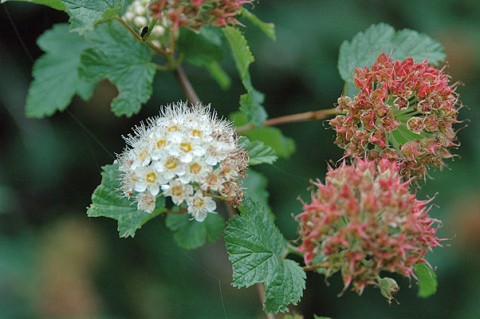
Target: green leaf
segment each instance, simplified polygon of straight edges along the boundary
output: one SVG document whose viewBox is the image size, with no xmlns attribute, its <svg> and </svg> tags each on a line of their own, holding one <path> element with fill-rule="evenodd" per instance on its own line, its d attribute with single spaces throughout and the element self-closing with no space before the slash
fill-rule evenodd
<svg viewBox="0 0 480 319">
<path fill-rule="evenodd" d="M 26 2 L 33 3 L 50 7 L 57 10 L 62 10 L 63 12 L 66 8 L 62 0 L 1 0 L 0 3 L 11 2 Z"/>
<path fill-rule="evenodd" d="M 203 246 L 207 239 L 210 244 L 216 241 L 221 237 L 225 225 L 224 221 L 218 214 L 208 214 L 207 218 L 202 222 L 194 221 L 191 216 L 187 214 L 169 214 L 166 219 L 166 226 L 173 232 L 173 236 L 177 244 L 184 249 L 194 249 Z"/>
<path fill-rule="evenodd" d="M 289 260 L 284 260 L 280 267 L 276 271 L 271 281 L 267 282 L 265 289 L 266 289 L 266 300 L 264 306 L 265 311 L 273 313 L 289 311 L 287 305 L 292 304 L 297 305 L 303 295 L 303 292 L 305 288 L 306 275 L 304 270 L 295 261 Z"/>
<path fill-rule="evenodd" d="M 210 74 L 221 88 L 225 90 L 229 88 L 231 85 L 231 80 L 227 73 L 225 72 L 217 62 L 212 62 L 206 65 L 206 67 Z"/>
<path fill-rule="evenodd" d="M 438 65 L 446 60 L 446 55 L 443 46 L 438 42 L 426 35 L 410 29 L 402 29 L 404 30 L 397 31 L 392 39 L 393 47 L 393 56 L 395 59 L 402 60 L 411 57 L 417 62 L 420 62 L 427 59 L 432 65 Z"/>
<path fill-rule="evenodd" d="M 102 179 L 101 184 L 95 189 L 92 198 L 92 203 L 87 210 L 88 217 L 105 217 L 112 218 L 118 221 L 118 229 L 120 237 L 134 237 L 136 230 L 140 229 L 143 224 L 165 211 L 164 204 L 164 197 L 158 196 L 155 210 L 150 214 L 146 212 L 138 210 L 134 202 L 124 197 L 118 190 L 120 186 L 119 181 L 119 175 L 118 166 L 117 164 L 103 166 Z"/>
<path fill-rule="evenodd" d="M 272 148 L 259 141 L 254 141 L 252 142 L 247 139 L 249 138 L 242 137 L 239 144 L 243 148 L 248 152 L 249 156 L 249 165 L 256 165 L 260 164 L 265 163 L 271 164 L 278 158 Z"/>
<path fill-rule="evenodd" d="M 436 293 L 437 285 L 438 285 L 436 275 L 432 268 L 425 264 L 422 263 L 414 265 L 414 271 L 418 279 L 418 284 L 419 288 L 418 295 L 419 297 L 426 298 Z"/>
<path fill-rule="evenodd" d="M 277 156 L 287 158 L 295 152 L 296 148 L 294 140 L 290 138 L 284 136 L 281 131 L 277 128 L 271 127 L 264 127 L 262 128 L 251 129 L 241 133 L 251 140 L 257 140 L 262 142 L 273 149 Z M 245 113 L 239 112 L 233 112 L 229 117 L 234 123 L 236 127 L 248 124 Z"/>
<path fill-rule="evenodd" d="M 260 173 L 257 172 L 249 168 L 247 176 L 243 182 L 243 186 L 248 197 L 252 199 L 253 201 L 258 202 L 265 207 L 268 207 L 269 194 L 267 190 L 268 179 Z"/>
<path fill-rule="evenodd" d="M 246 94 L 243 94 L 240 98 L 240 109 L 246 116 L 247 121 L 256 125 L 257 126 L 262 127 L 264 122 L 268 116 L 262 104 L 264 100 L 264 95 L 252 88 L 253 89 L 248 90 Z"/>
<path fill-rule="evenodd" d="M 124 0 L 111 0 L 107 1 L 89 0 L 63 0 L 70 18 L 71 31 L 75 31 L 81 34 L 94 29 L 95 25 L 113 18 L 117 15 L 124 5 Z"/>
<path fill-rule="evenodd" d="M 242 17 L 244 17 L 248 20 L 254 25 L 256 26 L 270 38 L 275 41 L 276 40 L 275 29 L 275 25 L 272 23 L 266 23 L 262 21 L 255 15 L 248 11 L 247 9 L 243 8 L 242 13 L 243 13 Z"/>
<path fill-rule="evenodd" d="M 406 29 L 396 32 L 391 26 L 381 23 L 382 24 L 373 25 L 363 32 L 358 33 L 351 41 L 344 41 L 340 48 L 338 67 L 342 79 L 349 83 L 353 81 L 354 72 L 354 68 L 369 67 L 373 65 L 378 56 L 384 51 L 387 55 L 392 54 L 393 59 L 402 60 L 411 56 L 415 61 L 419 62 L 428 59 L 430 63 L 437 65 L 445 60 L 445 54 L 441 45 L 430 37 L 412 30 Z"/>
<path fill-rule="evenodd" d="M 314 319 L 333 319 L 331 317 L 319 316 L 314 315 Z"/>
<path fill-rule="evenodd" d="M 290 138 L 284 136 L 281 131 L 277 128 L 269 127 L 264 127 L 266 128 L 254 129 L 244 133 L 250 140 L 262 141 L 265 145 L 270 146 L 279 157 L 287 158 L 294 153 L 296 148 L 294 140 Z"/>
<path fill-rule="evenodd" d="M 57 111 L 66 109 L 76 92 L 86 100 L 90 97 L 94 89 L 95 83 L 87 83 L 80 79 L 77 71 L 80 64 L 80 56 L 87 47 L 87 44 L 78 34 L 70 33 L 67 24 L 57 24 L 51 29 L 47 31 L 39 38 L 37 42 L 40 48 L 46 52 L 36 61 L 33 68 L 33 75 L 34 79 L 29 88 L 26 103 L 26 116 L 39 118 L 51 115 Z"/>
<path fill-rule="evenodd" d="M 154 64 L 150 62 L 151 57 L 149 49 L 142 43 L 138 42 L 122 25 L 114 23 L 106 23 L 99 26 L 92 32 L 86 34 L 87 43 L 88 41 L 92 48 L 85 50 L 81 57 L 80 75 L 89 81 L 97 81 L 103 78 L 107 78 L 118 87 L 119 94 L 112 102 L 111 109 L 118 116 L 124 115 L 130 116 L 136 113 L 141 109 L 141 105 L 149 99 L 152 93 L 152 84 L 156 69 Z"/>
<path fill-rule="evenodd" d="M 199 66 L 205 66 L 210 64 L 223 58 L 222 40 L 218 32 L 215 28 L 203 27 L 199 33 L 183 28 L 182 29 L 178 44 L 180 54 L 184 54 L 187 61 L 192 64 Z"/>
<path fill-rule="evenodd" d="M 254 58 L 250 51 L 247 41 L 240 31 L 232 27 L 224 27 L 222 30 L 230 46 L 237 70 L 238 70 L 242 82 L 247 91 L 248 92 L 240 97 L 240 109 L 246 116 L 247 121 L 261 127 L 266 119 L 267 118 L 267 114 L 263 106 L 264 96 L 261 92 L 255 90 L 251 82 L 250 75 L 248 70 L 251 63 L 254 62 Z"/>
<path fill-rule="evenodd" d="M 238 215 L 228 221 L 224 236 L 227 246 L 227 251 L 234 270 L 233 275 L 233 285 L 238 288 L 247 287 L 259 282 L 264 282 L 271 278 L 281 263 L 280 257 L 287 248 L 287 243 L 278 229 L 274 224 L 268 213 L 267 209 L 259 204 L 245 198 L 244 202 L 245 206 L 240 207 L 241 215 Z"/>
<path fill-rule="evenodd" d="M 250 51 L 246 38 L 242 34 L 239 30 L 232 27 L 226 27 L 222 29 L 222 30 L 230 46 L 233 57 L 242 82 L 248 91 L 251 87 L 248 70 L 250 64 L 254 62 L 254 58 Z M 245 85 L 245 81 L 248 81 L 247 85 Z"/>
<path fill-rule="evenodd" d="M 243 206 L 239 208 L 241 214 L 228 221 L 224 236 L 230 261 L 233 267 L 233 286 L 238 288 L 250 286 L 257 283 L 264 283 L 266 291 L 266 301 L 263 308 L 269 312 L 274 313 L 286 311 L 288 304 L 297 304 L 301 297 L 305 286 L 305 272 L 294 261 L 282 259 L 287 247 L 287 242 L 273 222 L 267 208 L 258 203 L 246 198 Z"/>
</svg>

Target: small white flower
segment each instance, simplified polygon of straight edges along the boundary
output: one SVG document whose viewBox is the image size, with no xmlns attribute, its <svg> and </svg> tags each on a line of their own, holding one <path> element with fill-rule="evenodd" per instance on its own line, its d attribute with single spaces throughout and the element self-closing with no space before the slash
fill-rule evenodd
<svg viewBox="0 0 480 319">
<path fill-rule="evenodd" d="M 180 180 L 175 180 L 171 182 L 170 183 L 170 184 L 162 186 L 163 194 L 165 197 L 170 196 L 175 204 L 178 205 L 182 204 L 186 199 L 187 198 L 193 194 L 193 188 L 191 185 L 182 183 Z"/>
<path fill-rule="evenodd" d="M 152 213 L 155 208 L 156 201 L 156 197 L 150 194 L 150 193 L 145 192 L 143 193 L 139 193 L 136 198 L 138 211 L 139 209 L 148 213 Z"/>
<path fill-rule="evenodd" d="M 188 208 L 188 212 L 198 221 L 203 221 L 206 217 L 208 213 L 213 213 L 216 208 L 216 204 L 211 197 L 204 197 L 201 191 L 195 193 L 195 195 L 187 199 Z"/>
<path fill-rule="evenodd" d="M 147 191 L 151 193 L 151 195 L 156 196 L 159 192 L 160 188 L 160 184 L 164 183 L 164 179 L 156 172 L 150 167 L 142 168 L 135 171 L 137 179 L 134 185 L 134 190 L 141 193 Z"/>
<path fill-rule="evenodd" d="M 202 190 L 206 190 L 217 191 L 222 187 L 223 180 L 221 178 L 218 173 L 218 170 L 214 170 L 216 171 L 211 172 L 204 178 L 202 183 L 201 186 Z"/>
</svg>

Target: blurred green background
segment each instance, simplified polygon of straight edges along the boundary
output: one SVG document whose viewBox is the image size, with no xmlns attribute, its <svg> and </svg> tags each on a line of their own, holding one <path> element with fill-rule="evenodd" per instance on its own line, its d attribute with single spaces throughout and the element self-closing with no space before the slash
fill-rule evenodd
<svg viewBox="0 0 480 319">
<path fill-rule="evenodd" d="M 177 248 L 161 217 L 145 225 L 134 239 L 118 239 L 115 221 L 106 219 L 88 219 L 85 214 L 93 190 L 99 184 L 101 166 L 110 163 L 123 147 L 122 134 L 129 133 L 130 127 L 146 117 L 158 114 L 159 106 L 184 98 L 172 74 L 159 74 L 156 79 L 153 97 L 140 114 L 129 119 L 115 118 L 109 109 L 109 103 L 117 92 L 106 81 L 100 85 L 91 101 L 85 103 L 76 98 L 67 111 L 42 120 L 27 119 L 24 115 L 24 105 L 33 63 L 42 53 L 35 43 L 38 36 L 54 24 L 67 21 L 66 14 L 33 4 L 8 2 L 0 7 L 0 318 L 92 318 L 96 319 L 153 318 L 263 318 L 255 287 L 239 290 L 231 287 L 231 267 L 228 262 L 223 241 L 190 252 Z M 370 288 L 360 297 L 350 291 L 337 298 L 343 284 L 338 276 L 334 276 L 327 286 L 320 275 L 308 274 L 307 290 L 297 311 L 310 318 L 315 314 L 343 318 L 480 318 L 480 137 L 480 110 L 480 2 L 475 0 L 455 1 L 349 1 L 265 0 L 255 4 L 254 12 L 265 21 L 274 22 L 277 28 L 277 41 L 273 42 L 250 25 L 245 30 L 256 60 L 251 69 L 254 86 L 266 94 L 266 108 L 271 117 L 332 107 L 341 92 L 342 83 L 336 68 L 339 45 L 374 23 L 385 22 L 398 29 L 410 28 L 429 35 L 444 44 L 448 58 L 447 70 L 454 80 L 463 83 L 458 89 L 464 106 L 460 117 L 465 120 L 459 133 L 461 145 L 456 157 L 443 172 L 435 171 L 419 195 L 422 199 L 437 194 L 431 215 L 444 221 L 440 236 L 449 240 L 427 257 L 437 271 L 439 286 L 437 294 L 427 299 L 416 298 L 416 283 L 400 278 L 399 304 L 388 305 L 377 289 Z M 296 141 L 298 151 L 288 159 L 281 159 L 273 166 L 257 168 L 269 178 L 270 201 L 279 226 L 289 239 L 296 239 L 296 225 L 292 217 L 302 210 L 298 195 L 307 200 L 309 180 L 324 177 L 327 163 L 341 158 L 341 151 L 333 144 L 334 134 L 322 121 L 282 125 L 281 130 Z M 192 82 L 204 102 L 210 103 L 224 116 L 235 110 L 243 90 L 235 74 L 232 60 L 227 56 L 223 65 L 232 76 L 233 86 L 223 92 L 203 70 L 187 67 Z"/>
</svg>

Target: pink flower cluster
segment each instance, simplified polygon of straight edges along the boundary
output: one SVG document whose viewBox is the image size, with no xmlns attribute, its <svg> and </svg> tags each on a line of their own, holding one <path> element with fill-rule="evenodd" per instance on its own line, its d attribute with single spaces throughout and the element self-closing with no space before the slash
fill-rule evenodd
<svg viewBox="0 0 480 319">
<path fill-rule="evenodd" d="M 337 109 L 341 113 L 329 122 L 336 131 L 336 144 L 345 150 L 345 156 L 366 157 L 370 159 L 388 158 L 399 163 L 404 178 L 420 178 L 425 176 L 427 167 L 443 168 L 444 164 L 443 160 L 452 156 L 448 149 L 457 145 L 455 132 L 451 125 L 458 123 L 457 117 L 458 111 L 457 105 L 458 97 L 455 84 L 449 85 L 449 75 L 429 65 L 428 60 L 417 64 L 411 57 L 401 61 L 396 61 L 382 52 L 372 67 L 357 68 L 355 72 L 354 83 L 358 89 L 358 93 L 353 100 L 345 96 L 339 97 Z"/>
<path fill-rule="evenodd" d="M 253 0 L 156 0 L 149 6 L 153 16 L 161 21 L 166 20 L 170 21 L 174 29 L 184 27 L 196 30 L 200 29 L 203 25 L 223 26 L 239 24 L 236 17 L 241 14 L 242 5 L 253 2 Z"/>
<path fill-rule="evenodd" d="M 427 263 L 424 258 L 427 252 L 440 244 L 436 234 L 438 221 L 428 216 L 428 200 L 424 201 L 417 200 L 415 196 L 409 192 L 409 183 L 402 181 L 399 164 L 385 159 L 375 161 L 357 159 L 355 165 L 347 165 L 344 161 L 338 169 L 329 168 L 324 185 L 320 182 L 315 183 L 316 190 L 312 195 L 312 203 L 304 203 L 304 211 L 296 217 L 300 224 L 301 246 L 297 249 L 304 253 L 305 263 L 310 264 L 314 261 L 323 265 L 327 277 L 340 270 L 346 290 L 350 285 L 353 290 L 361 294 L 367 285 L 380 286 L 380 272 L 385 271 L 400 274 L 409 278 L 414 276 L 413 266 L 418 263 Z"/>
</svg>

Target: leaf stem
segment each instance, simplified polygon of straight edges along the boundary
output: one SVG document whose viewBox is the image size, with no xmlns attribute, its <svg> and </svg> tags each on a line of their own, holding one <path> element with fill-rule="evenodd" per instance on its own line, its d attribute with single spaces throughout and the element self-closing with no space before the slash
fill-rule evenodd
<svg viewBox="0 0 480 319">
<path fill-rule="evenodd" d="M 330 108 L 332 109 L 327 109 L 323 110 L 313 111 L 302 113 L 298 113 L 269 119 L 264 122 L 264 126 L 273 126 L 288 123 L 305 121 L 312 120 L 318 120 L 323 119 L 331 115 L 336 115 L 341 113 L 335 108 Z M 237 132 L 239 133 L 251 130 L 258 127 L 254 124 L 251 123 L 237 128 Z"/>
<path fill-rule="evenodd" d="M 136 40 L 140 42 L 145 43 L 152 49 L 162 55 L 166 57 L 167 57 L 167 53 L 166 50 L 160 48 L 154 45 L 149 41 L 146 41 L 133 29 L 120 17 L 115 15 L 115 19 L 121 23 L 135 38 Z"/>
<path fill-rule="evenodd" d="M 115 19 L 121 23 L 136 39 L 137 40 L 141 42 L 144 42 L 140 35 L 127 24 L 121 17 L 117 16 L 115 16 Z"/>
</svg>

